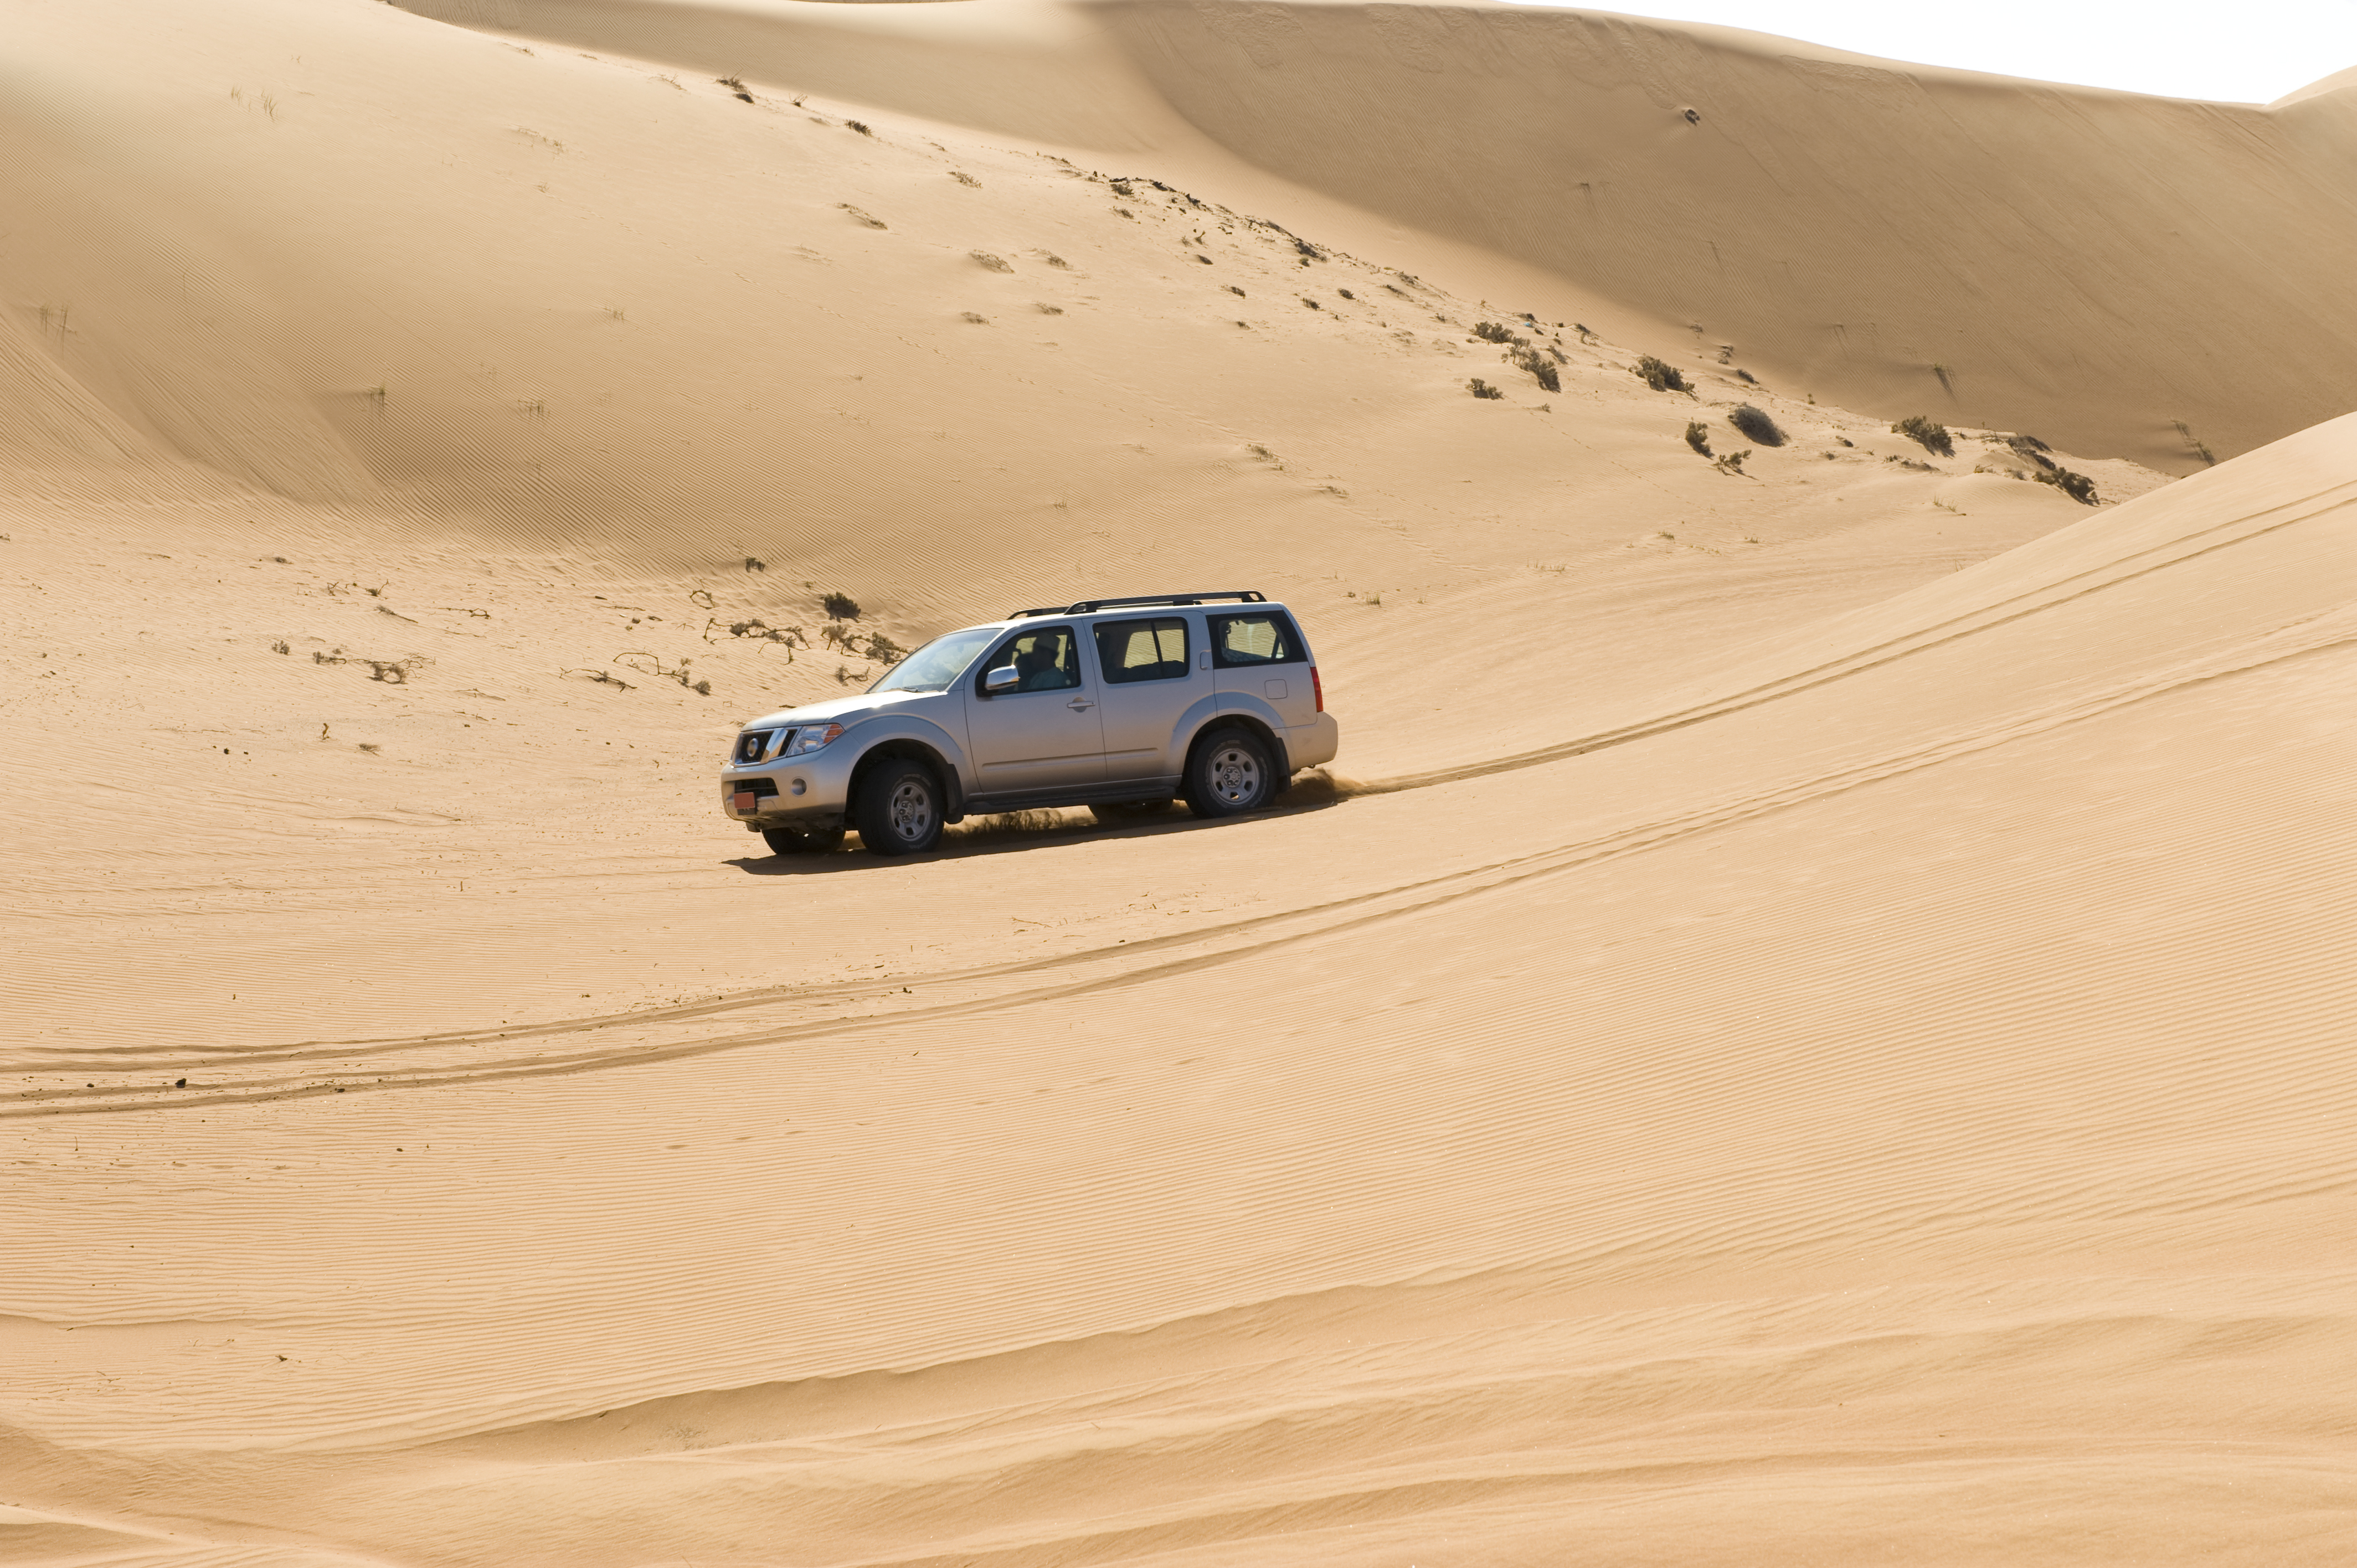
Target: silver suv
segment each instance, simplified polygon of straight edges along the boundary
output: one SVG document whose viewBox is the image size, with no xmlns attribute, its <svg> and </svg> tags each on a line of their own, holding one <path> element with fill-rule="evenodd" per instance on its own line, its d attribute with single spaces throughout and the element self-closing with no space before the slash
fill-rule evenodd
<svg viewBox="0 0 2357 1568">
<path fill-rule="evenodd" d="M 861 693 L 769 714 L 742 728 L 723 773 L 722 809 L 782 854 L 827 851 L 856 829 L 871 853 L 897 856 L 932 849 L 945 826 L 972 814 L 1084 804 L 1109 821 L 1159 811 L 1182 798 L 1198 817 L 1223 817 L 1262 809 L 1286 789 L 1295 770 L 1329 761 L 1339 750 L 1339 725 L 1325 710 L 1316 662 L 1293 615 L 1255 591 L 1096 600 L 1019 613 L 932 639 Z"/>
</svg>

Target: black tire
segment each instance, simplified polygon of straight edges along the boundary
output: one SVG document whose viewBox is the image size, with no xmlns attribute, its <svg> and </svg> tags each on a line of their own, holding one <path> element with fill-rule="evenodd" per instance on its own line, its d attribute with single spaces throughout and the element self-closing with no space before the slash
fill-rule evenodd
<svg viewBox="0 0 2357 1568">
<path fill-rule="evenodd" d="M 1266 808 L 1281 790 L 1267 744 L 1247 728 L 1222 725 L 1201 737 L 1190 754 L 1185 783 L 1187 803 L 1195 817 L 1208 819 L 1232 817 Z"/>
<path fill-rule="evenodd" d="M 761 834 L 772 854 L 780 856 L 825 854 L 838 847 L 845 835 L 842 827 L 821 830 L 785 826 L 762 830 Z"/>
<path fill-rule="evenodd" d="M 1092 804 L 1089 808 L 1100 824 L 1110 826 L 1133 825 L 1168 811 L 1174 802 L 1171 798 L 1160 798 L 1149 800 L 1112 803 Z"/>
<path fill-rule="evenodd" d="M 857 790 L 856 809 L 860 835 L 868 852 L 884 857 L 926 853 L 938 845 L 946 822 L 943 788 L 931 768 L 919 761 L 897 757 L 879 762 L 866 775 Z"/>
</svg>

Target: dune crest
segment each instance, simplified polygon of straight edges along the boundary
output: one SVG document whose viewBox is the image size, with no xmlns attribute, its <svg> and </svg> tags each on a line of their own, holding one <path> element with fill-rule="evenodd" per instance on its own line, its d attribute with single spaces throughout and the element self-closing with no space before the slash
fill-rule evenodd
<svg viewBox="0 0 2357 1568">
<path fill-rule="evenodd" d="M 2266 108 L 2149 98 L 1884 61 L 1762 34 L 1541 6 L 1143 0 L 995 0 L 877 9 L 755 0 L 713 5 L 514 0 L 499 26 L 584 47 L 610 48 L 1102 153 L 1190 154 L 1180 122 L 1227 155 L 1381 217 L 1535 268 L 1612 306 L 1655 341 L 1722 345 L 1836 403 L 1900 414 L 1922 402 L 1973 423 L 2048 430 L 2070 446 L 2186 473 L 2199 464 L 2191 441 L 2230 456 L 2343 412 L 2357 400 L 2357 309 L 2340 283 L 2342 258 L 2357 251 L 2357 201 L 2341 177 L 2357 130 L 2302 93 Z M 420 2 L 422 12 L 480 25 L 480 10 Z"/>
</svg>

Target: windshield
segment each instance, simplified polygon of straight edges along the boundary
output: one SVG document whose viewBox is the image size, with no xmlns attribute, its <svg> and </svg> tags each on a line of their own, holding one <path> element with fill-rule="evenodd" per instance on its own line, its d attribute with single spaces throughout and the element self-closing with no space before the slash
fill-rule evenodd
<svg viewBox="0 0 2357 1568">
<path fill-rule="evenodd" d="M 998 633 L 996 628 L 983 628 L 952 632 L 923 645 L 868 688 L 871 693 L 899 691 L 919 692 L 943 692 L 951 687 Z"/>
</svg>

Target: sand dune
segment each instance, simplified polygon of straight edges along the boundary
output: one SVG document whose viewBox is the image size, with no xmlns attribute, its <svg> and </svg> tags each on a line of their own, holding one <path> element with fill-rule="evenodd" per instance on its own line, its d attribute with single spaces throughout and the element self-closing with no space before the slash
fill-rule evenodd
<svg viewBox="0 0 2357 1568">
<path fill-rule="evenodd" d="M 1440 1539 L 1584 1560 L 1746 1560 L 1760 1547 L 1871 1557 L 1946 1520 L 1946 1560 L 2331 1555 L 2351 1498 L 2330 1429 L 2352 1328 L 2330 1239 L 2346 1228 L 2347 737 L 2336 714 L 2357 636 L 2345 575 L 2357 482 L 2346 420 L 1907 596 L 1728 682 L 1775 695 L 1643 741 L 1448 787 L 1462 833 L 1418 833 L 1431 808 L 1407 790 L 1240 832 L 1111 840 L 1084 871 L 971 858 L 862 896 L 877 927 L 950 950 L 992 886 L 1050 910 L 1081 887 L 1164 875 L 1254 887 L 1266 905 L 1175 936 L 1079 948 L 1024 970 L 888 966 L 866 985 L 511 1037 L 341 1043 L 301 1064 L 240 1057 L 189 1096 L 57 1095 L 11 1110 L 19 1146 L 46 1155 L 44 1192 L 14 1215 L 16 1256 L 149 1251 L 94 1316 L 66 1271 L 19 1279 L 21 1419 L 59 1440 L 134 1444 L 105 1462 L 18 1442 L 35 1503 L 135 1486 L 145 1520 L 289 1518 L 367 1560 L 625 1562 L 742 1550 L 754 1560 L 1116 1559 L 1170 1550 L 1375 1560 Z M 1370 837 L 1394 853 L 1312 903 L 1281 895 Z M 588 1422 L 418 1448 L 415 1439 L 584 1409 Z M 139 1451 L 293 1440 L 328 1451 L 193 1460 Z M 1549 830 L 1507 849 L 1471 830 L 1535 800 Z M 728 1193 L 683 1229 L 681 1192 Z M 161 1122 L 185 1165 L 152 1161 Z"/>
<path fill-rule="evenodd" d="M 1572 285 L 1656 344 L 1721 353 L 1835 403 L 1900 416 L 1925 404 L 1973 423 L 2045 430 L 2072 447 L 2190 472 L 2198 444 L 2229 456 L 2345 411 L 2357 398 L 2357 321 L 2339 280 L 2357 243 L 2357 205 L 2344 173 L 2357 87 L 2328 82 L 2267 108 L 2165 100 L 1900 64 L 1759 34 L 1540 5 L 970 1 L 955 8 L 817 6 L 790 1 L 413 0 L 420 13 L 817 91 L 1037 141 L 1199 164 L 1215 150 L 1390 220 L 1522 263 Z"/>
<path fill-rule="evenodd" d="M 18 16 L 0 158 L 0 530 L 7 1029 L 0 1036 L 0 1561 L 81 1564 L 2310 1563 L 2351 1555 L 2352 788 L 2347 693 L 2357 667 L 2357 426 L 2327 272 L 2346 216 L 2347 85 L 2264 110 L 2161 102 L 1897 69 L 1749 36 L 1500 7 L 479 5 L 446 13 L 242 0 L 195 20 L 128 4 Z M 1283 593 L 1310 625 L 1346 751 L 1274 813 L 1232 824 L 977 822 L 921 864 L 759 854 L 711 809 L 712 766 L 739 717 L 867 680 L 872 649 L 1059 596 L 1217 580 Z M 1590 159 L 1655 202 L 1598 225 L 1548 219 Z M 1854 288 L 1885 336 L 1843 371 L 1811 334 Z M 1806 242 L 1846 259 L 1770 290 L 1749 262 Z M 2222 461 L 2169 483 L 2166 419 L 2181 415 Z M 1706 287 L 1676 259 L 1724 227 L 1730 272 Z M 828 590 L 862 602 L 852 647 L 818 640 Z M 1903 354 L 1948 332 L 1955 404 Z M 1889 429 L 1912 412 L 1949 419 L 1948 455 Z M 2093 479 L 2095 508 L 2027 477 L 2049 464 Z M 1748 402 L 1789 438 L 1746 443 L 1727 417 Z M 1631 370 L 1652 352 L 1692 386 L 1656 392 Z"/>
</svg>

